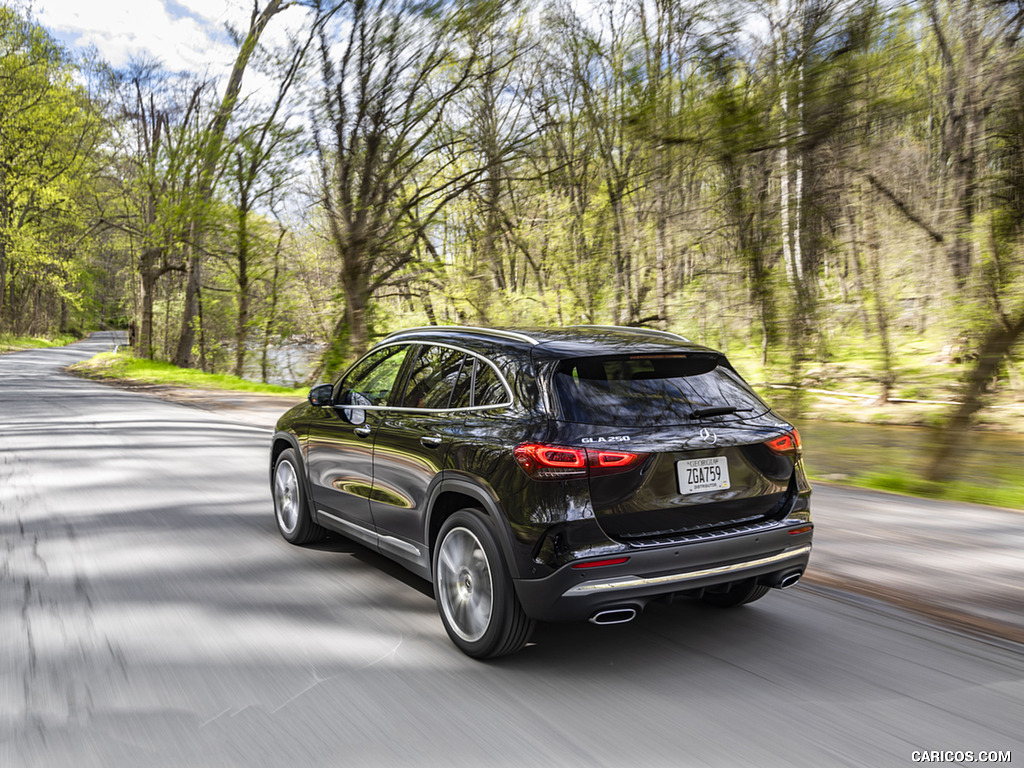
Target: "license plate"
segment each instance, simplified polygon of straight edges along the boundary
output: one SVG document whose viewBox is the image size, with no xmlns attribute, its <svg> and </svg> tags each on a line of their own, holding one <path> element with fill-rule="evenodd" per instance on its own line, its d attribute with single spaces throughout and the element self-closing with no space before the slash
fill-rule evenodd
<svg viewBox="0 0 1024 768">
<path fill-rule="evenodd" d="M 726 489 L 730 488 L 730 481 L 728 469 L 727 458 L 723 456 L 677 461 L 676 466 L 680 490 L 682 494 L 687 494 Z"/>
</svg>

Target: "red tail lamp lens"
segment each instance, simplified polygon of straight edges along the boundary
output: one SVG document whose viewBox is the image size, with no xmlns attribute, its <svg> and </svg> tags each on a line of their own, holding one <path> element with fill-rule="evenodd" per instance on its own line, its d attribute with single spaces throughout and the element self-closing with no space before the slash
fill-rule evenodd
<svg viewBox="0 0 1024 768">
<path fill-rule="evenodd" d="M 613 451 L 594 449 L 587 449 L 588 464 L 591 476 L 607 475 L 627 471 L 642 462 L 649 454 L 620 451 Z"/>
<path fill-rule="evenodd" d="M 792 431 L 781 436 L 768 441 L 765 443 L 772 451 L 782 454 L 799 454 L 801 450 L 801 442 L 799 433 L 795 428 Z"/>
<path fill-rule="evenodd" d="M 537 479 L 563 479 L 586 476 L 590 474 L 610 474 L 627 470 L 642 461 L 648 455 L 621 451 L 610 451 L 526 443 L 513 448 L 513 454 L 516 461 L 527 474 Z"/>
<path fill-rule="evenodd" d="M 596 466 L 604 468 L 624 468 L 636 463 L 640 456 L 634 453 L 624 452 L 596 451 L 589 450 L 587 452 L 589 460 L 591 466 Z"/>
<path fill-rule="evenodd" d="M 571 567 L 575 569 L 581 569 L 610 566 L 622 564 L 628 561 L 630 557 L 620 557 L 601 560 L 574 563 Z"/>
<path fill-rule="evenodd" d="M 549 446 L 538 444 L 521 444 L 512 451 L 517 462 L 528 475 L 541 479 L 554 479 L 586 476 L 587 472 L 586 466 L 586 452 L 581 449 L 558 446 Z"/>
</svg>

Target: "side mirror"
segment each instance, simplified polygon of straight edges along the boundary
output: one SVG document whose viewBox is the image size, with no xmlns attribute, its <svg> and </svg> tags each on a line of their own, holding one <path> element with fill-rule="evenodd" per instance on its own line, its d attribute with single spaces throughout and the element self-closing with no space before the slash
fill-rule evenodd
<svg viewBox="0 0 1024 768">
<path fill-rule="evenodd" d="M 326 407 L 333 404 L 333 384 L 321 384 L 312 388 L 309 393 L 308 398 L 310 404 L 319 407 Z"/>
<path fill-rule="evenodd" d="M 365 411 L 361 406 L 366 406 L 371 404 L 369 400 L 362 394 L 351 390 L 347 390 L 342 393 L 339 402 L 334 405 L 342 408 L 342 414 L 344 418 L 352 424 L 358 426 L 364 423 L 366 419 L 366 415 Z"/>
</svg>

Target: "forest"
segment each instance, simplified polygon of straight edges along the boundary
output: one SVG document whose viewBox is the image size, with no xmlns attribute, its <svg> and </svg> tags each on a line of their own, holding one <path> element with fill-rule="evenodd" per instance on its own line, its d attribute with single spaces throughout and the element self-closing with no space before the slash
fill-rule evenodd
<svg viewBox="0 0 1024 768">
<path fill-rule="evenodd" d="M 995 392 L 1024 398 L 1019 365 L 1024 318 L 1024 4 L 1019 0 L 736 0 L 554 0 L 259 0 L 247 28 L 233 30 L 238 56 L 225 78 L 204 78 L 141 59 L 117 70 L 88 52 L 67 50 L 18 2 L 0 4 L 0 335 L 42 335 L 130 327 L 136 355 L 209 371 L 268 377 L 268 350 L 290 338 L 318 342 L 323 351 L 315 376 L 329 378 L 391 330 L 424 323 L 517 326 L 608 324 L 660 327 L 749 359 L 766 382 L 828 384 L 828 367 L 853 356 L 864 361 L 878 403 L 897 396 L 908 355 L 927 366 L 959 365 L 962 373 L 949 433 L 965 428 Z M 300 19 L 287 43 L 270 45 L 266 31 L 286 14 Z"/>
</svg>

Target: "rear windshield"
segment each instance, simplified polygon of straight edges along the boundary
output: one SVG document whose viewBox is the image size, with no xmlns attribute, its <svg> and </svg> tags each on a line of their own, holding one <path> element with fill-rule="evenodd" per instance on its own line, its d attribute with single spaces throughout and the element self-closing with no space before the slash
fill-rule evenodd
<svg viewBox="0 0 1024 768">
<path fill-rule="evenodd" d="M 691 424 L 703 421 L 718 421 L 748 418 L 764 413 L 769 408 L 726 362 L 722 356 L 705 354 L 580 358 L 561 361 L 554 377 L 555 392 L 565 420 L 580 423 L 623 426 L 642 426 Z"/>
</svg>

